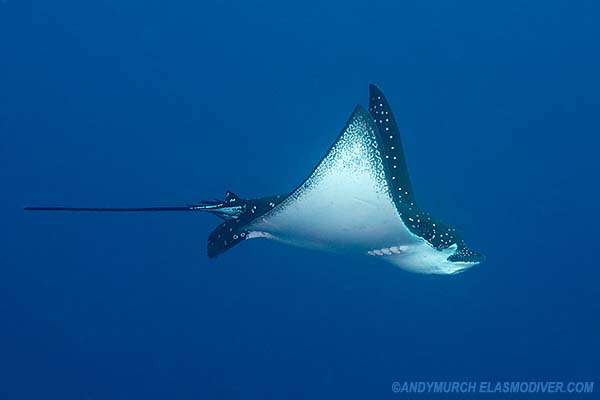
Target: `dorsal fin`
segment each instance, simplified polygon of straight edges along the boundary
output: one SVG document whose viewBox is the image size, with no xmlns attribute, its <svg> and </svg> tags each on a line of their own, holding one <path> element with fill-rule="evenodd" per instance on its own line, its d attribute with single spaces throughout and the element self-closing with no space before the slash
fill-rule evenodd
<svg viewBox="0 0 600 400">
<path fill-rule="evenodd" d="M 238 200 L 240 198 L 234 192 L 227 190 L 225 196 L 225 201 L 228 202 L 234 202 Z"/>
<path fill-rule="evenodd" d="M 403 205 L 415 205 L 416 203 L 412 185 L 410 181 L 399 130 L 390 106 L 387 100 L 379 88 L 371 83 L 369 93 L 369 111 L 374 120 L 379 132 L 383 146 L 384 161 L 388 166 L 390 172 L 393 178 L 389 183 L 395 201 Z"/>
</svg>

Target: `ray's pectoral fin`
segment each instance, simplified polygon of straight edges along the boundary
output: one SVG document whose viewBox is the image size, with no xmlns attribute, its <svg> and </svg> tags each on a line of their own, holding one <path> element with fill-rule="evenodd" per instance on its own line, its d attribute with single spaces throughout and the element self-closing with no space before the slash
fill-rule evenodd
<svg viewBox="0 0 600 400">
<path fill-rule="evenodd" d="M 388 180 L 395 202 L 399 205 L 404 205 L 411 206 L 416 204 L 414 193 L 410 179 L 404 153 L 399 129 L 389 104 L 387 100 L 379 88 L 371 83 L 369 90 L 369 111 L 378 129 L 383 147 L 384 158 L 387 174 L 390 178 Z"/>
<path fill-rule="evenodd" d="M 208 257 L 213 258 L 226 251 L 245 240 L 248 233 L 245 229 L 240 229 L 238 220 L 228 220 L 219 225 L 209 236 L 207 247 Z"/>
</svg>

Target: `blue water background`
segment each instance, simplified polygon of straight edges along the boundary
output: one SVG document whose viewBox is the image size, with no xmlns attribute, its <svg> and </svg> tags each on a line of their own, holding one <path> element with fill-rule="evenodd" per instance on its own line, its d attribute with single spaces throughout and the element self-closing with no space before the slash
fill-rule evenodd
<svg viewBox="0 0 600 400">
<path fill-rule="evenodd" d="M 600 7 L 593 1 L 467 2 L 422 1 L 182 2 L 148 0 L 60 1 L 4 0 L 0 2 L 0 330 L 0 399 L 363 399 L 408 398 L 391 394 L 393 380 L 596 380 L 596 395 L 600 388 L 600 325 L 598 185 L 600 132 Z M 175 205 L 222 196 L 227 188 L 247 197 L 286 193 L 304 179 L 336 137 L 356 103 L 367 104 L 368 83 L 377 83 L 390 99 L 402 132 L 409 168 L 420 206 L 460 229 L 470 246 L 488 256 L 486 263 L 458 277 L 415 276 L 374 260 L 316 253 L 264 241 L 246 242 L 214 261 L 206 258 L 206 237 L 220 221 L 203 214 L 25 214 L 24 205 L 132 206 Z"/>
</svg>

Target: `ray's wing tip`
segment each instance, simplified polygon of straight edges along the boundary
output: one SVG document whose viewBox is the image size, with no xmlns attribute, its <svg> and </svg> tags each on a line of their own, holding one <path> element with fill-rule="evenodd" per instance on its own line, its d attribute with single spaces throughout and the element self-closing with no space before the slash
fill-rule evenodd
<svg viewBox="0 0 600 400">
<path fill-rule="evenodd" d="M 360 116 L 360 115 L 364 116 L 368 116 L 370 115 L 368 111 L 360 104 L 357 104 L 353 112 L 351 117 Z"/>
<path fill-rule="evenodd" d="M 379 90 L 379 87 L 373 83 L 370 83 L 369 86 L 369 91 L 370 97 L 376 96 L 378 95 L 382 95 L 382 92 L 380 88 Z"/>
<path fill-rule="evenodd" d="M 366 124 L 374 129 L 377 129 L 375 122 L 370 112 L 364 107 L 359 103 L 355 108 L 348 122 L 348 124 L 359 121 L 364 121 Z"/>
<path fill-rule="evenodd" d="M 207 246 L 207 256 L 209 260 L 212 260 L 216 258 L 220 253 L 221 252 L 217 251 L 210 243 Z"/>
<path fill-rule="evenodd" d="M 371 107 L 374 103 L 379 102 L 386 104 L 387 104 L 387 100 L 385 96 L 380 88 L 374 84 L 371 83 L 369 86 L 369 108 L 372 108 Z"/>
</svg>

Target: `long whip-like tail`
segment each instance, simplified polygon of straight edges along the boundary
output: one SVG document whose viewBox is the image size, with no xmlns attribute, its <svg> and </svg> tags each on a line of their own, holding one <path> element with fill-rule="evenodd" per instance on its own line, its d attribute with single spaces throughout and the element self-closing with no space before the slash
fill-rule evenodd
<svg viewBox="0 0 600 400">
<path fill-rule="evenodd" d="M 65 211 L 88 212 L 144 212 L 179 211 L 198 211 L 199 209 L 195 206 L 177 206 L 175 207 L 147 207 L 125 208 L 109 208 L 87 207 L 24 207 L 24 210 L 29 211 Z"/>
</svg>

